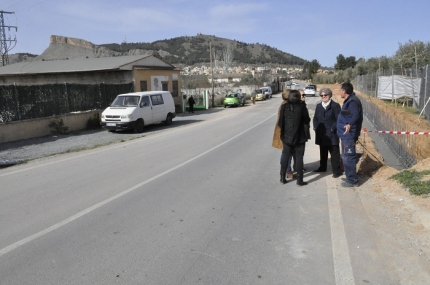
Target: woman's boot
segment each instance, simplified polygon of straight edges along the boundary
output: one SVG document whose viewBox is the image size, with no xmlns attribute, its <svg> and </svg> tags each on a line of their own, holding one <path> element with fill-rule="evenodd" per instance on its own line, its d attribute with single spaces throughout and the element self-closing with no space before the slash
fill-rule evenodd
<svg viewBox="0 0 430 285">
<path fill-rule="evenodd" d="M 297 175 L 297 185 L 301 186 L 306 185 L 309 183 L 303 181 L 303 174 L 299 175 L 298 173 Z"/>
<path fill-rule="evenodd" d="M 285 179 L 286 173 L 287 172 L 281 172 L 280 175 L 280 183 L 282 184 L 286 184 L 287 182 L 286 177 Z"/>
</svg>

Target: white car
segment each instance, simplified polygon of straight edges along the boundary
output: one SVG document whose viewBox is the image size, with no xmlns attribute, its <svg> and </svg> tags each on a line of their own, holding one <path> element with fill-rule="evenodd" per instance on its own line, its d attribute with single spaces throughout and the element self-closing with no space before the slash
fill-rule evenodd
<svg viewBox="0 0 430 285">
<path fill-rule="evenodd" d="M 306 86 L 304 92 L 305 95 L 315 96 L 316 95 L 316 91 L 314 87 L 312 86 Z"/>
<path fill-rule="evenodd" d="M 264 94 L 266 97 L 266 99 L 271 98 L 272 98 L 272 90 L 270 86 L 263 86 L 265 87 L 261 87 L 260 90 L 263 90 Z"/>
</svg>

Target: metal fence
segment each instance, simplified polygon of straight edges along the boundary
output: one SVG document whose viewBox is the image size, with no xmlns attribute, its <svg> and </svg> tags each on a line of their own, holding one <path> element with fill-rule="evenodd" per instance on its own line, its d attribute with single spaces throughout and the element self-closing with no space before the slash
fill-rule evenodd
<svg viewBox="0 0 430 285">
<path fill-rule="evenodd" d="M 378 89 L 378 80 L 379 76 L 383 76 L 400 75 L 412 78 L 421 78 L 421 85 L 419 89 L 419 97 L 415 104 L 407 103 L 419 113 L 425 117 L 425 119 L 430 120 L 430 71 L 428 65 L 422 69 L 390 70 L 358 76 L 356 76 L 354 83 L 354 89 L 371 97 L 378 97 L 377 91 Z M 409 135 L 399 135 L 379 134 L 382 139 L 396 156 L 403 167 L 408 168 L 414 165 L 417 161 L 422 158 L 419 151 L 418 144 L 422 139 L 427 139 L 419 136 Z M 400 118 L 389 116 L 381 111 L 377 106 L 370 101 L 362 99 L 363 107 L 366 116 L 377 130 L 412 131 L 421 131 L 419 130 L 410 130 Z"/>
<path fill-rule="evenodd" d="M 379 134 L 381 138 L 386 144 L 402 166 L 404 168 L 408 168 L 416 164 L 417 160 L 413 154 L 417 155 L 415 151 L 417 148 L 417 137 L 410 135 L 399 135 Z M 363 105 L 363 111 L 366 117 L 376 130 L 404 130 L 407 128 L 400 119 L 394 118 L 385 114 L 372 102 L 361 97 L 362 107 Z"/>
<path fill-rule="evenodd" d="M 4 122 L 17 121 L 66 114 L 72 112 L 78 112 L 106 108 L 118 94 L 131 92 L 135 89 L 133 83 L 123 84 L 95 84 L 91 85 L 81 84 L 71 84 L 66 83 L 62 84 L 55 84 L 24 86 L 11 85 L 5 86 L 0 86 L 0 122 Z"/>
<path fill-rule="evenodd" d="M 421 78 L 421 86 L 416 86 L 417 92 L 419 88 L 419 97 L 416 104 L 411 104 L 409 100 L 405 103 L 412 106 L 425 116 L 427 120 L 430 120 L 430 104 L 428 103 L 430 96 L 430 72 L 428 64 L 426 67 L 419 69 L 400 69 L 382 70 L 379 72 L 372 73 L 364 75 L 359 75 L 355 77 L 354 82 L 354 89 L 367 95 L 373 97 L 378 97 L 377 90 L 378 92 L 379 76 L 388 76 L 399 75 L 413 79 L 417 78 Z"/>
</svg>

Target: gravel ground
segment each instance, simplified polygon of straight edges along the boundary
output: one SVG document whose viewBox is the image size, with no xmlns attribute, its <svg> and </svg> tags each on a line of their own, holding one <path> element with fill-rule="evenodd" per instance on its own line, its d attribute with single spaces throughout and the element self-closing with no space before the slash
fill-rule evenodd
<svg viewBox="0 0 430 285">
<path fill-rule="evenodd" d="M 175 128 L 205 120 L 230 109 L 216 108 L 216 109 L 197 111 L 193 114 L 186 113 L 177 115 L 171 126 L 166 126 L 162 124 L 147 126 L 142 134 L 136 134 L 131 131 L 114 132 L 113 133 L 103 129 L 97 130 L 88 130 L 61 135 L 49 136 L 3 143 L 0 143 L 0 167 L 8 166 L 40 158 L 58 154 L 94 148 L 100 146 L 122 142 L 146 136 L 155 133 L 160 132 L 168 128 Z"/>
</svg>

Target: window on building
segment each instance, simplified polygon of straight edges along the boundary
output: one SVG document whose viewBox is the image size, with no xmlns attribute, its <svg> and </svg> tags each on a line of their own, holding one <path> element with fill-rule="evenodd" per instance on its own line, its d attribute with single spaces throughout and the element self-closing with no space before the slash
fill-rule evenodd
<svg viewBox="0 0 430 285">
<path fill-rule="evenodd" d="M 168 88 L 168 81 L 163 81 L 161 82 L 162 86 L 162 91 L 169 91 Z"/>
<path fill-rule="evenodd" d="M 172 96 L 174 97 L 178 97 L 179 89 L 178 81 L 177 80 L 173 80 L 175 81 L 172 81 Z"/>
<path fill-rule="evenodd" d="M 148 91 L 147 82 L 148 81 L 140 81 L 140 91 Z"/>
</svg>

